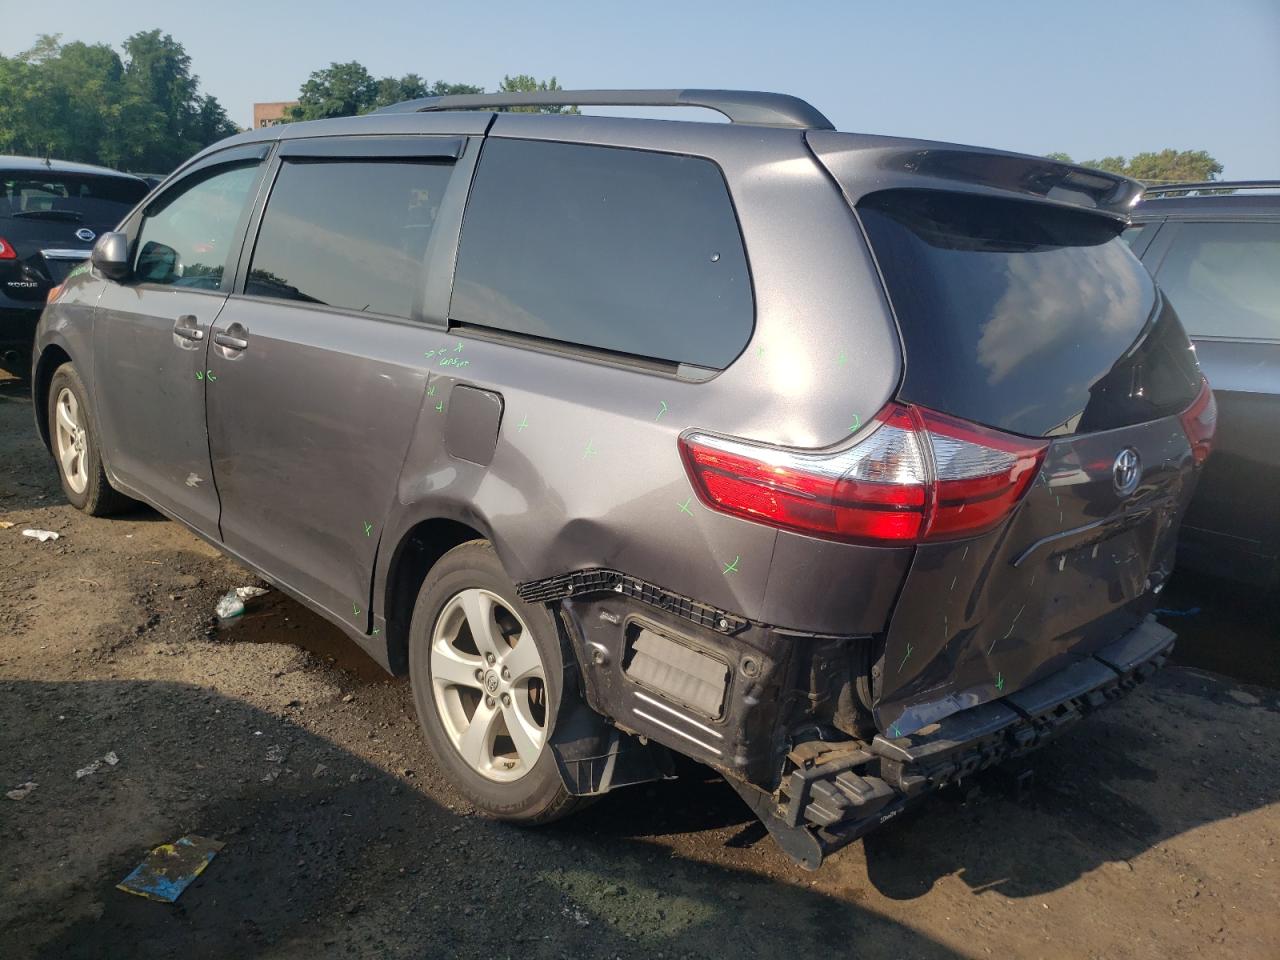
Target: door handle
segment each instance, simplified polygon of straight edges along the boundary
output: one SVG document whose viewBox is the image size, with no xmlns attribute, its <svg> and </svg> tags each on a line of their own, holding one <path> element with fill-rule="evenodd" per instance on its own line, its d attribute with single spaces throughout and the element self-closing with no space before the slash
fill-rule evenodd
<svg viewBox="0 0 1280 960">
<path fill-rule="evenodd" d="M 178 317 L 173 330 L 174 334 L 182 338 L 193 341 L 201 341 L 204 337 L 204 331 L 197 327 L 197 318 L 193 315 L 183 315 Z"/>
<path fill-rule="evenodd" d="M 245 338 L 234 336 L 224 332 L 219 332 L 214 335 L 214 342 L 221 346 L 236 350 L 244 350 L 249 346 L 249 342 Z"/>
</svg>

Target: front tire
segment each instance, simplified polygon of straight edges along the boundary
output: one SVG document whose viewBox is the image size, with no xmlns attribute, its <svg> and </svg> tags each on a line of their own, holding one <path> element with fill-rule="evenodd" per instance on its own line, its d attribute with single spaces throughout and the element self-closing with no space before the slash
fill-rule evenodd
<svg viewBox="0 0 1280 960">
<path fill-rule="evenodd" d="M 105 474 L 98 440 L 89 411 L 88 395 L 74 365 L 64 362 L 53 374 L 47 399 L 48 407 L 47 413 L 50 442 L 58 467 L 59 475 L 64 494 L 72 506 L 92 516 L 105 516 L 127 509 L 134 502 L 112 488 Z"/>
<path fill-rule="evenodd" d="M 566 790 L 549 742 L 562 697 L 576 693 L 563 690 L 564 656 L 555 623 L 546 609 L 521 602 L 488 541 L 472 541 L 453 548 L 434 566 L 420 590 L 410 627 L 409 650 L 410 679 L 418 715 L 429 743 L 455 785 L 481 812 L 498 819 L 529 824 L 546 823 L 569 814 L 580 802 Z"/>
</svg>

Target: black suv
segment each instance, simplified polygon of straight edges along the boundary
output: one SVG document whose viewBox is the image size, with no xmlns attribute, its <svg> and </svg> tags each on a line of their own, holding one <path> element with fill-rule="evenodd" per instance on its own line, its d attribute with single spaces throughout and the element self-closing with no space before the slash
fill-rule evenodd
<svg viewBox="0 0 1280 960">
<path fill-rule="evenodd" d="M 1208 463 L 1184 521 L 1179 542 L 1178 565 L 1263 586 L 1280 585 L 1280 404 L 1280 180 L 1171 185 L 1147 190 L 1125 235 L 1176 308 L 1193 342 L 1216 399 L 1220 421 L 1213 459 Z"/>
<path fill-rule="evenodd" d="M 25 376 L 29 372 L 34 331 L 49 290 L 64 279 L 75 265 L 87 259 L 96 236 L 112 229 L 150 189 L 144 180 L 105 168 L 53 160 L 0 155 L 0 368 Z"/>
</svg>

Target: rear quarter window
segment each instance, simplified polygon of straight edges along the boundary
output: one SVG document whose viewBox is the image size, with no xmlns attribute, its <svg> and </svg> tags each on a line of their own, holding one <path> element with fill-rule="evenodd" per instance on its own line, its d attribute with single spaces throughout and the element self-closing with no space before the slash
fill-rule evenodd
<svg viewBox="0 0 1280 960">
<path fill-rule="evenodd" d="M 1280 223 L 1258 222 L 1182 222 L 1157 272 L 1157 282 L 1172 302 L 1189 333 L 1196 335 L 1231 338 L 1280 340 Z"/>
<path fill-rule="evenodd" d="M 463 224 L 451 311 L 452 319 L 462 323 L 638 357 L 722 369 L 744 348 L 753 327 L 753 304 L 744 247 L 727 188 L 718 167 L 706 159 L 614 148 L 491 138 L 484 148 Z"/>
<path fill-rule="evenodd" d="M 1192 402 L 1200 377 L 1183 330 L 1172 310 L 1158 308 L 1155 284 L 1119 234 L 1120 226 L 1102 217 L 1040 204 L 940 191 L 900 190 L 870 194 L 857 206 L 886 283 L 904 341 L 906 360 L 901 396 L 908 401 L 1011 432 L 1031 436 L 1048 436 L 1115 427 L 1167 415 Z"/>
</svg>

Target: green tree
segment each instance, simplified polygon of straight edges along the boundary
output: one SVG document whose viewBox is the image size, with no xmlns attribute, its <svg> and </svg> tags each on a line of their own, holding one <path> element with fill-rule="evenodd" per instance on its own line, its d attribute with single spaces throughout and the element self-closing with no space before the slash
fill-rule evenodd
<svg viewBox="0 0 1280 960">
<path fill-rule="evenodd" d="M 0 57 L 0 152 L 47 156 L 151 172 L 166 172 L 203 147 L 237 131 L 216 99 L 199 94 L 199 79 L 190 73 L 190 60 L 181 44 L 155 29 L 135 34 L 123 42 L 124 58 L 108 44 L 61 43 L 57 35 L 41 35 L 30 49 L 10 58 Z"/>
<path fill-rule="evenodd" d="M 351 61 L 346 63 L 331 63 L 329 67 L 313 72 L 301 88 L 298 105 L 288 111 L 287 120 L 307 120 L 356 115 L 373 108 L 379 93 L 379 84 L 362 64 Z"/>
<path fill-rule="evenodd" d="M 1145 152 L 1136 154 L 1129 159 L 1122 156 L 1110 156 L 1097 160 L 1082 161 L 1080 165 L 1109 172 L 1125 175 L 1149 184 L 1185 182 L 1199 182 L 1216 180 L 1223 171 L 1222 165 L 1205 150 L 1191 150 L 1179 151 L 1171 148 L 1155 152 Z M 1074 162 L 1067 153 L 1051 153 L 1049 158 L 1066 162 Z"/>
<path fill-rule="evenodd" d="M 497 92 L 542 92 L 563 90 L 554 76 L 546 81 L 540 81 L 529 75 L 519 74 L 514 76 L 504 76 Z M 512 112 L 523 112 L 549 114 L 580 114 L 577 106 L 558 107 L 554 106 L 545 107 L 512 107 L 503 109 Z"/>
</svg>

